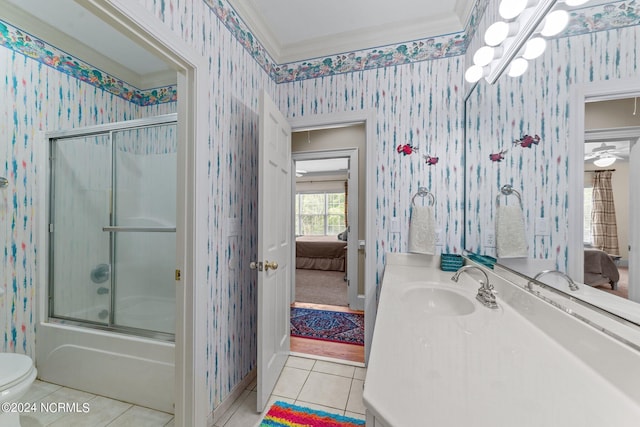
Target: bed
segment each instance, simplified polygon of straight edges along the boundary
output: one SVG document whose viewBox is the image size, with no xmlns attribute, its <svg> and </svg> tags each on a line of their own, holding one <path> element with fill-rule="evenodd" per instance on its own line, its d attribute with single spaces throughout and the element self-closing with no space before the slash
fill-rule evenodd
<svg viewBox="0 0 640 427">
<path fill-rule="evenodd" d="M 346 267 L 346 254 L 347 242 L 340 240 L 335 236 L 298 236 L 296 239 L 296 268 L 300 269 L 327 270 L 340 271 L 344 272 Z"/>
<path fill-rule="evenodd" d="M 612 256 L 603 251 L 597 249 L 585 248 L 584 251 L 584 283 L 591 286 L 611 285 L 612 289 L 615 289 L 620 276 L 617 266 Z"/>
</svg>

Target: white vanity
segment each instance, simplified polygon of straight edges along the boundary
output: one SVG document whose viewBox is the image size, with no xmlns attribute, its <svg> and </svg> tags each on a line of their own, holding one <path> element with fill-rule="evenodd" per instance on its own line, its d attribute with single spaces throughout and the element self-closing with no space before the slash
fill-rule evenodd
<svg viewBox="0 0 640 427">
<path fill-rule="evenodd" d="M 367 426 L 401 427 L 428 426 L 491 427 L 608 426 L 640 426 L 640 352 L 535 296 L 518 285 L 484 268 L 497 293 L 498 309 L 487 308 L 475 299 L 482 274 L 472 269 L 462 274 L 457 284 L 451 280 L 453 273 L 440 271 L 436 257 L 410 254 L 387 254 L 387 258 L 363 397 L 367 410 Z"/>
</svg>

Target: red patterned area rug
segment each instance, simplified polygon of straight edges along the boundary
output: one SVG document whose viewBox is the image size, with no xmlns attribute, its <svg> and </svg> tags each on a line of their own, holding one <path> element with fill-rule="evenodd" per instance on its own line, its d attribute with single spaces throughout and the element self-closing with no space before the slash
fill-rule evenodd
<svg viewBox="0 0 640 427">
<path fill-rule="evenodd" d="M 291 336 L 359 345 L 364 345 L 364 315 L 360 313 L 341 312 L 293 307 L 291 310 Z"/>
<path fill-rule="evenodd" d="M 365 421 L 357 419 L 308 408 L 290 404 L 278 400 L 270 409 L 261 423 L 259 427 L 356 427 L 365 425 Z"/>
</svg>

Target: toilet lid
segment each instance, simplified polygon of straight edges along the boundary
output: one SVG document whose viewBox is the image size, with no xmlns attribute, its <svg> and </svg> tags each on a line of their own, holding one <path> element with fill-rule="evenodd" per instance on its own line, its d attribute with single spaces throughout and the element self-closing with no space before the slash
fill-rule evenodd
<svg viewBox="0 0 640 427">
<path fill-rule="evenodd" d="M 21 354 L 7 353 L 0 353 L 0 391 L 13 385 L 29 375 L 33 369 L 33 363 L 30 357 Z"/>
</svg>

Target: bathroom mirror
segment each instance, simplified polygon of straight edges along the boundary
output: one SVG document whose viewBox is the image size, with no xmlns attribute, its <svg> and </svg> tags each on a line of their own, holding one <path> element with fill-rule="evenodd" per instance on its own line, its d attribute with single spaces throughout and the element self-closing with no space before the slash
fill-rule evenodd
<svg viewBox="0 0 640 427">
<path fill-rule="evenodd" d="M 556 269 L 566 272 L 580 284 L 580 290 L 573 292 L 560 277 L 544 276 L 541 280 L 555 287 L 566 296 L 586 302 L 609 313 L 640 325 L 640 290 L 640 284 L 634 286 L 640 277 L 640 261 L 634 261 L 634 251 L 622 250 L 610 258 L 628 284 L 627 296 L 618 296 L 607 282 L 598 287 L 585 285 L 585 258 L 584 218 L 590 216 L 584 202 L 591 192 L 592 172 L 587 169 L 615 169 L 614 179 L 627 181 L 626 197 L 619 196 L 615 203 L 619 210 L 628 210 L 627 217 L 634 218 L 639 207 L 637 191 L 629 182 L 638 182 L 637 167 L 632 167 L 640 149 L 640 105 L 633 119 L 633 98 L 640 95 L 637 67 L 629 59 L 637 49 L 635 43 L 638 26 L 557 39 L 550 43 L 544 55 L 529 64 L 529 69 L 521 78 L 502 77 L 494 86 L 481 81 L 469 90 L 465 102 L 465 249 L 470 253 L 497 257 L 497 263 L 532 279 L 541 270 Z M 597 109 L 612 111 L 611 105 L 597 105 L 604 102 L 627 102 L 624 108 L 637 124 L 606 122 Z M 616 163 L 606 167 L 594 167 L 594 148 L 601 148 L 616 157 Z M 627 220 L 628 226 L 621 226 L 618 233 L 622 245 L 631 246 L 638 227 Z M 511 208 L 500 213 L 501 222 L 497 220 L 498 206 Z M 507 185 L 514 191 L 507 195 L 502 191 Z M 628 147 L 626 153 L 618 150 L 619 145 Z M 502 228 L 509 230 L 505 240 L 505 233 L 500 234 Z"/>
</svg>

